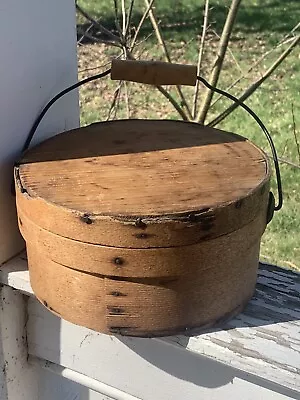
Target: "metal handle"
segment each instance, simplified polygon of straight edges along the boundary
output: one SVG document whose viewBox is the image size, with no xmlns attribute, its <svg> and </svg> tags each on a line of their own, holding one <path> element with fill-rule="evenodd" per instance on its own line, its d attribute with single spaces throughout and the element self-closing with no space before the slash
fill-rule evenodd
<svg viewBox="0 0 300 400">
<path fill-rule="evenodd" d="M 272 219 L 275 211 L 279 211 L 283 205 L 283 194 L 281 176 L 278 158 L 276 149 L 272 138 L 269 132 L 264 124 L 251 108 L 234 96 L 226 92 L 211 85 L 201 76 L 197 76 L 197 80 L 201 82 L 212 91 L 222 95 L 230 99 L 236 103 L 246 111 L 257 123 L 260 127 L 264 133 L 269 143 L 271 149 L 275 170 L 277 183 L 278 201 L 276 206 L 275 204 L 274 195 L 270 191 L 270 196 L 268 208 L 268 224 Z"/>
<path fill-rule="evenodd" d="M 225 96 L 235 102 L 252 116 L 265 134 L 270 146 L 274 163 L 277 181 L 278 199 L 277 205 L 275 205 L 273 193 L 270 193 L 270 197 L 268 209 L 268 223 L 272 219 L 274 211 L 281 210 L 283 203 L 283 195 L 280 170 L 277 154 L 272 138 L 264 124 L 260 119 L 248 106 L 232 95 L 222 90 L 212 86 L 203 78 L 197 75 L 197 67 L 192 65 L 185 65 L 162 62 L 125 60 L 113 59 L 111 69 L 78 82 L 62 91 L 49 101 L 35 121 L 29 133 L 22 150 L 22 154 L 28 149 L 38 126 L 46 113 L 53 104 L 64 95 L 88 82 L 105 77 L 111 73 L 111 80 L 122 80 L 157 85 L 184 85 L 195 86 L 197 80 L 201 82 L 211 90 Z M 12 192 L 14 195 L 14 184 L 12 184 Z"/>
</svg>

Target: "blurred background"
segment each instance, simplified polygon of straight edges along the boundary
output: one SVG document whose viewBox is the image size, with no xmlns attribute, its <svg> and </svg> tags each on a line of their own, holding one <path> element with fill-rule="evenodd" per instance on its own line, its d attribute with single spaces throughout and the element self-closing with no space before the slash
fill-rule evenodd
<svg viewBox="0 0 300 400">
<path fill-rule="evenodd" d="M 243 101 L 255 111 L 265 124 L 273 137 L 278 153 L 282 175 L 284 196 L 284 206 L 268 226 L 262 240 L 261 260 L 300 271 L 300 54 L 299 50 L 300 36 L 300 0 L 179 0 L 77 0 L 77 27 L 79 80 L 107 69 L 112 58 L 117 57 L 131 59 L 160 60 L 178 63 L 197 64 L 199 73 L 212 84 L 231 93 Z M 182 119 L 203 123 L 240 134 L 252 140 L 270 155 L 270 150 L 263 134 L 255 122 L 241 109 L 233 107 L 231 101 L 210 92 L 200 85 L 196 88 L 164 87 L 157 88 L 133 83 L 115 82 L 106 79 L 83 86 L 80 91 L 81 124 L 85 125 L 101 120 L 127 118 Z M 275 178 L 273 179 L 273 189 L 276 194 Z"/>
</svg>

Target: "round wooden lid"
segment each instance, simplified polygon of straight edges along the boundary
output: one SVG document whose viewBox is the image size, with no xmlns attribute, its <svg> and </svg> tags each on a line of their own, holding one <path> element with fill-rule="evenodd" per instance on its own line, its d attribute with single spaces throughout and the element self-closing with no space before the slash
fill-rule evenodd
<svg viewBox="0 0 300 400">
<path fill-rule="evenodd" d="M 227 223 L 227 227 L 217 230 L 215 235 L 237 229 L 252 219 L 265 199 L 270 177 L 268 162 L 263 152 L 250 142 L 241 136 L 192 123 L 173 121 L 136 120 L 121 120 L 95 124 L 60 134 L 44 142 L 28 151 L 16 169 L 18 207 L 37 224 L 60 235 L 93 243 L 136 246 L 128 238 L 124 241 L 122 228 L 115 236 L 116 240 L 104 240 L 105 231 L 109 230 L 109 224 L 100 226 L 102 222 L 134 226 L 143 230 L 149 225 L 176 222 L 190 226 L 201 222 L 203 230 L 209 231 L 218 224 L 216 217 L 222 215 L 219 223 Z M 79 226 L 85 224 L 93 231 L 102 230 L 101 236 L 96 232 L 92 238 L 74 227 L 74 221 L 69 220 L 69 216 L 76 219 Z M 173 242 L 168 232 L 166 246 L 176 243 L 185 243 L 185 239 Z M 155 245 L 164 246 L 156 237 Z M 188 243 L 195 240 L 192 233 Z M 108 239 L 112 232 L 107 232 Z"/>
</svg>

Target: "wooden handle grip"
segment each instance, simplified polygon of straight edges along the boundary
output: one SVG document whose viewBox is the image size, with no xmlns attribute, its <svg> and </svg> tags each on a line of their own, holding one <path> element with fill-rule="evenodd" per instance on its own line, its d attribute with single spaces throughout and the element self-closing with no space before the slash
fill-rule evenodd
<svg viewBox="0 0 300 400">
<path fill-rule="evenodd" d="M 182 85 L 195 86 L 197 77 L 197 67 L 192 65 L 184 65 L 153 61 L 135 61 L 114 59 L 112 63 L 111 80 L 122 80 L 149 84 L 157 86 L 160 85 Z"/>
</svg>

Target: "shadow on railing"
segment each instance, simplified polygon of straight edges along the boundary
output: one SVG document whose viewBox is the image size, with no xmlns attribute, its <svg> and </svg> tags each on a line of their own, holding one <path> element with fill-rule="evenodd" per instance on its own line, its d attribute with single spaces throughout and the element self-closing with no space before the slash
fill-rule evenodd
<svg viewBox="0 0 300 400">
<path fill-rule="evenodd" d="M 206 388 L 217 388 L 233 382 L 237 378 L 295 399 L 299 399 L 299 393 L 291 389 L 294 377 L 291 373 L 291 380 L 286 386 L 276 383 L 276 378 L 270 379 L 270 373 L 264 370 L 268 364 L 275 375 L 280 371 L 288 374 L 297 369 L 297 363 L 300 359 L 299 351 L 295 351 L 300 344 L 299 336 L 300 324 L 300 274 L 271 265 L 261 263 L 255 294 L 250 302 L 243 312 L 233 319 L 205 332 L 187 336 L 176 336 L 153 340 L 118 337 L 119 340 L 140 356 L 161 370 L 184 381 L 188 381 Z M 253 373 L 246 373 L 248 364 Z M 174 345 L 180 348 L 174 352 Z M 164 347 L 167 341 L 169 348 Z M 254 370 L 257 364 L 258 370 Z"/>
</svg>

